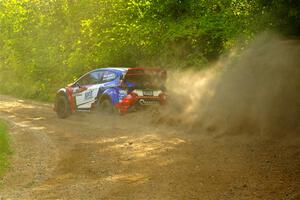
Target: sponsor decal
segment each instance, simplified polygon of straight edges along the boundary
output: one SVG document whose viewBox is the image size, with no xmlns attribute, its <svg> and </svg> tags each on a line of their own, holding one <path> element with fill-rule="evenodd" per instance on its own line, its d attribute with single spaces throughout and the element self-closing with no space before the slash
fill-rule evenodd
<svg viewBox="0 0 300 200">
<path fill-rule="evenodd" d="M 103 77 L 103 81 L 108 81 L 113 80 L 117 77 L 116 76 L 114 73 L 110 73 L 108 74 L 104 74 Z"/>
<path fill-rule="evenodd" d="M 84 100 L 89 100 L 89 99 L 93 98 L 93 90 L 88 91 L 86 92 L 84 98 L 86 99 Z"/>
<path fill-rule="evenodd" d="M 120 90 L 119 93 L 119 102 L 121 102 L 124 97 L 127 96 L 127 91 L 125 90 Z"/>
</svg>

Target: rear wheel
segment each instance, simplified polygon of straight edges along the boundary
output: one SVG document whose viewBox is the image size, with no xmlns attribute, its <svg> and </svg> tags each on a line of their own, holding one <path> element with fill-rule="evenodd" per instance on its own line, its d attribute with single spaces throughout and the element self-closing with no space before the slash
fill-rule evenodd
<svg viewBox="0 0 300 200">
<path fill-rule="evenodd" d="M 58 96 L 56 100 L 56 112 L 58 117 L 63 119 L 68 117 L 70 114 L 70 110 L 68 101 L 66 97 L 64 96 Z"/>
<path fill-rule="evenodd" d="M 116 111 L 116 109 L 109 98 L 104 98 L 102 101 L 101 99 L 98 105 L 98 108 L 100 112 L 108 114 L 114 114 Z"/>
</svg>

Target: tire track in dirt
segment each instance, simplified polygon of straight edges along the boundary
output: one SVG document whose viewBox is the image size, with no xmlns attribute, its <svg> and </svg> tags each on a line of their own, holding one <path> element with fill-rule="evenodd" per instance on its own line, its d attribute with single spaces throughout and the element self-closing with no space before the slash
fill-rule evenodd
<svg viewBox="0 0 300 200">
<path fill-rule="evenodd" d="M 121 127 L 113 121 L 120 116 L 104 118 L 98 120 L 98 115 L 80 113 L 66 120 L 59 120 L 51 110 L 51 106 L 29 101 L 18 100 L 13 98 L 1 96 L 1 117 L 9 121 L 13 127 L 11 131 L 14 143 L 13 145 L 17 150 L 12 163 L 17 168 L 12 168 L 3 181 L 5 195 L 2 195 L 3 198 L 9 197 L 13 198 L 30 199 L 42 196 L 49 198 L 59 198 L 69 193 L 66 185 L 71 185 L 72 197 L 77 196 L 76 192 L 85 191 L 92 184 L 96 181 L 98 185 L 105 184 L 110 185 L 116 180 L 120 180 L 126 182 L 142 182 L 147 179 L 146 176 L 139 173 L 122 174 L 122 170 L 126 170 L 126 163 L 135 160 L 142 160 L 146 157 L 153 159 L 160 153 L 170 150 L 184 141 L 177 138 L 173 138 L 166 142 L 162 141 L 160 136 L 156 135 L 156 130 L 152 128 L 147 130 L 142 125 L 136 129 L 137 133 L 131 134 L 129 129 Z M 43 179 L 37 180 L 35 177 L 40 173 L 36 166 L 31 166 L 27 160 L 21 161 L 23 157 L 30 157 L 30 162 L 37 163 L 43 162 L 41 158 L 53 161 L 44 166 Z M 35 169 L 22 169 L 20 173 L 24 176 L 28 176 L 28 181 L 20 179 L 16 175 L 16 171 L 20 171 L 18 167 L 24 165 L 30 166 Z M 111 157 L 114 159 L 95 158 L 99 154 L 105 153 L 106 158 Z M 56 168 L 53 172 L 45 173 L 47 168 Z M 120 163 L 124 163 L 125 168 L 121 169 L 117 168 Z M 128 123 L 127 119 L 116 122 L 121 124 Z M 108 169 L 100 169 L 104 164 L 106 164 Z M 49 150 L 46 155 L 41 153 L 45 151 L 45 149 Z M 50 144 L 55 144 L 55 147 L 49 148 Z M 78 178 L 84 180 L 78 184 Z M 31 148 L 24 147 L 32 144 Z M 32 159 L 35 157 L 40 158 L 39 160 Z M 141 138 L 135 138 L 136 134 Z M 36 142 L 38 148 L 34 148 Z M 23 154 L 27 151 L 28 155 Z M 139 134 L 142 130 L 143 134 Z M 34 174 L 30 173 L 34 170 Z"/>
<path fill-rule="evenodd" d="M 55 145 L 41 127 L 35 126 L 28 120 L 25 121 L 20 117 L 13 115 L 0 113 L 0 117 L 9 123 L 10 127 L 11 141 L 12 148 L 14 149 L 13 156 L 11 160 L 11 167 L 8 171 L 6 176 L 1 180 L 0 190 L 3 186 L 6 192 L 0 193 L 0 197 L 4 199 L 12 199 L 27 198 L 30 194 L 32 188 L 39 184 L 52 174 L 57 158 L 57 151 Z M 41 120 L 38 118 L 32 118 L 32 120 Z"/>
<path fill-rule="evenodd" d="M 15 152 L 12 158 L 12 166 L 5 177 L 1 180 L 0 199 L 172 199 L 291 199 L 299 199 L 300 161 L 299 138 L 282 138 L 278 139 L 242 134 L 233 136 L 223 135 L 217 135 L 212 132 L 188 132 L 178 125 L 172 127 L 162 124 L 156 124 L 151 122 L 158 117 L 149 112 L 142 112 L 130 114 L 123 116 L 101 116 L 95 113 L 78 113 L 65 120 L 58 119 L 51 109 L 51 105 L 17 99 L 4 96 L 0 96 L 0 117 L 9 121 L 12 127 L 11 132 L 12 141 Z"/>
</svg>

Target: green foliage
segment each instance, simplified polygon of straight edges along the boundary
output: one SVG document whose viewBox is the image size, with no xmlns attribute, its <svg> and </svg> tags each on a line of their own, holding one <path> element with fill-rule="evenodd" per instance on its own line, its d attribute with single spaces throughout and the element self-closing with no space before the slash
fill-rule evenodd
<svg viewBox="0 0 300 200">
<path fill-rule="evenodd" d="M 8 162 L 7 157 L 11 152 L 9 145 L 9 142 L 7 132 L 7 128 L 5 123 L 1 121 L 0 122 L 0 177 L 3 172 L 8 166 L 9 165 Z"/>
<path fill-rule="evenodd" d="M 247 43 L 255 33 L 268 29 L 280 30 L 284 28 L 281 32 L 296 33 L 300 30 L 299 25 L 299 3 L 295 0 L 289 0 L 289 4 L 282 0 L 212 0 L 208 1 L 202 0 L 82 0 L 75 1 L 67 0 L 46 1 L 42 0 L 1 0 L 0 8 L 0 92 L 14 94 L 25 97 L 46 100 L 53 98 L 56 89 L 67 84 L 86 71 L 97 67 L 108 66 L 129 66 L 142 65 L 172 68 L 196 66 L 201 68 L 238 43 Z M 293 28 L 298 25 L 298 29 Z"/>
<path fill-rule="evenodd" d="M 300 1 L 298 0 L 259 0 L 258 3 L 262 9 L 267 15 L 268 17 L 264 18 L 266 24 L 271 28 L 283 34 L 283 35 L 292 36 L 299 36 L 300 34 Z"/>
</svg>

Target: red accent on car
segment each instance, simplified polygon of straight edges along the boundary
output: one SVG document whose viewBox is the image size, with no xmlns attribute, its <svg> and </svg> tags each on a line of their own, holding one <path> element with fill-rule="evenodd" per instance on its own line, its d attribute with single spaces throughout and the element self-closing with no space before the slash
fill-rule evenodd
<svg viewBox="0 0 300 200">
<path fill-rule="evenodd" d="M 167 100 L 167 94 L 163 92 L 159 94 L 160 103 L 163 105 L 166 104 Z"/>
<path fill-rule="evenodd" d="M 130 107 L 136 103 L 137 99 L 137 94 L 136 94 L 132 92 L 131 93 L 124 97 L 121 102 L 120 102 L 115 105 L 118 109 L 120 113 L 120 114 L 124 114 Z"/>
<path fill-rule="evenodd" d="M 66 90 L 67 97 L 69 102 L 70 108 L 70 110 L 72 113 L 75 112 L 76 108 L 75 110 L 75 103 L 72 93 L 73 95 L 73 91 L 72 87 L 67 87 Z"/>
<path fill-rule="evenodd" d="M 159 101 L 161 105 L 167 104 L 166 103 L 167 99 L 167 95 L 163 92 L 158 95 L 160 96 L 138 96 L 136 93 L 132 92 L 131 93 L 124 97 L 121 102 L 120 102 L 115 105 L 119 111 L 120 114 L 123 114 L 132 106 L 138 101 L 141 99 L 148 100 L 155 100 Z"/>
</svg>

